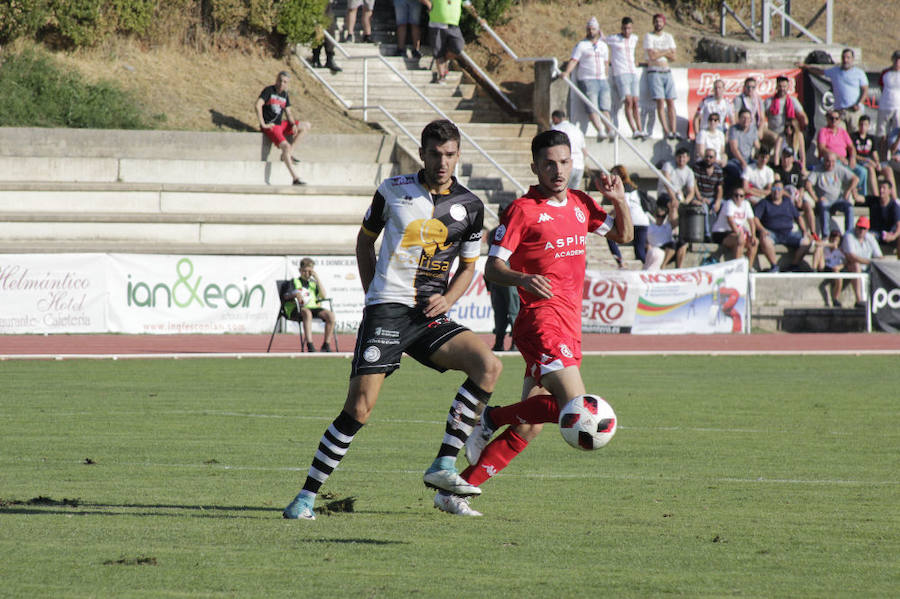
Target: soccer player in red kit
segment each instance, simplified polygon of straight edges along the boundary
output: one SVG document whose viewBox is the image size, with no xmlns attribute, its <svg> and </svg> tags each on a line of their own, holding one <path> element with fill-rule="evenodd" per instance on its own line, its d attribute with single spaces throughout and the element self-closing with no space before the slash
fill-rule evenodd
<svg viewBox="0 0 900 599">
<path fill-rule="evenodd" d="M 508 207 L 494 236 L 484 276 L 495 284 L 518 287 L 521 307 L 514 326 L 513 339 L 526 364 L 521 402 L 509 406 L 486 408 L 466 444 L 466 453 L 471 465 L 460 476 L 470 484 L 477 485 L 498 473 L 535 438 L 545 422 L 557 422 L 560 408 L 572 398 L 587 393 L 579 371 L 581 360 L 581 310 L 586 261 L 586 235 L 592 231 L 619 243 L 629 243 L 633 235 L 633 228 L 621 180 L 614 175 L 600 177 L 601 194 L 612 202 L 616 216 L 608 215 L 588 194 L 566 188 L 572 166 L 569 141 L 564 132 L 551 130 L 538 134 L 532 141 L 532 171 L 537 175 L 538 183 Z M 435 498 L 436 508 L 459 515 L 480 516 L 468 503 L 468 499 L 440 491 Z M 510 426 L 495 439 L 489 441 L 495 430 L 504 425 Z"/>
</svg>

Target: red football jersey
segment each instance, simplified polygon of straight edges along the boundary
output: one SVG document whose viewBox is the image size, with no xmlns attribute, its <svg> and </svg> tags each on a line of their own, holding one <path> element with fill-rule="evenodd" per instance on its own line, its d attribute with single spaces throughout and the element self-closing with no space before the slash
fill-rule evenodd
<svg viewBox="0 0 900 599">
<path fill-rule="evenodd" d="M 532 274 L 541 274 L 548 278 L 552 286 L 553 298 L 541 299 L 519 288 L 522 310 L 551 305 L 560 316 L 575 321 L 564 323 L 580 329 L 580 319 L 586 261 L 586 237 L 589 232 L 605 235 L 612 228 L 614 221 L 591 197 L 580 191 L 569 189 L 564 203 L 545 196 L 537 186 L 532 186 L 526 194 L 516 200 L 507 208 L 492 241 L 490 255 L 508 261 L 512 270 Z"/>
</svg>

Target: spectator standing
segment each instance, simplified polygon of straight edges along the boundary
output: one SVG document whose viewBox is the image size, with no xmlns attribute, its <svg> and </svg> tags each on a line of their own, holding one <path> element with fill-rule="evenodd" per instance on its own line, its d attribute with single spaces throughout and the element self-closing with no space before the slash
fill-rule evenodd
<svg viewBox="0 0 900 599">
<path fill-rule="evenodd" d="M 656 105 L 657 115 L 664 132 L 664 137 L 668 139 L 683 139 L 676 131 L 676 115 L 674 102 L 677 97 L 673 78 L 669 64 L 677 58 L 676 44 L 672 35 L 664 31 L 666 17 L 660 13 L 656 13 L 652 19 L 653 31 L 644 35 L 643 44 L 647 61 L 647 77 L 650 94 Z"/>
<path fill-rule="evenodd" d="M 759 233 L 761 250 L 770 262 L 770 272 L 778 272 L 777 260 L 774 249 L 774 244 L 782 244 L 795 251 L 792 256 L 789 270 L 795 270 L 810 249 L 811 241 L 800 215 L 783 182 L 779 179 L 774 182 L 772 189 L 772 193 L 757 204 L 754 209 L 755 218 L 758 220 L 757 229 Z M 795 223 L 799 227 L 799 231 L 795 229 Z"/>
<path fill-rule="evenodd" d="M 744 184 L 744 188 L 747 193 L 747 200 L 755 206 L 764 197 L 770 195 L 774 181 L 774 171 L 768 166 L 769 154 L 770 152 L 768 146 L 762 145 L 756 151 L 755 161 L 747 166 L 742 175 Z"/>
<path fill-rule="evenodd" d="M 591 17 L 586 26 L 586 37 L 578 42 L 573 49 L 570 59 L 563 73 L 563 78 L 569 78 L 572 71 L 576 70 L 576 86 L 590 101 L 588 108 L 589 117 L 597 132 L 597 140 L 601 141 L 612 135 L 612 131 L 606 124 L 610 120 L 611 96 L 607 73 L 607 65 L 609 61 L 609 48 L 602 38 L 602 32 L 596 17 Z M 601 120 L 599 113 L 602 113 L 605 119 Z"/>
<path fill-rule="evenodd" d="M 893 64 L 882 72 L 879 78 L 881 89 L 876 125 L 875 136 L 882 140 L 881 150 L 883 155 L 887 155 L 887 134 L 893 127 L 900 127 L 900 50 L 895 50 L 891 58 Z"/>
<path fill-rule="evenodd" d="M 296 120 L 291 113 L 289 95 L 287 89 L 289 74 L 285 71 L 280 71 L 277 76 L 275 84 L 265 87 L 258 97 L 255 108 L 261 130 L 266 137 L 277 147 L 281 150 L 281 157 L 291 176 L 294 185 L 305 185 L 296 172 L 293 166 L 300 161 L 293 157 L 292 153 L 299 140 L 312 128 L 310 123 Z M 291 141 L 286 141 L 289 136 Z"/>
<path fill-rule="evenodd" d="M 854 65 L 855 56 L 852 49 L 847 48 L 842 51 L 841 58 L 841 64 L 825 69 L 814 65 L 798 64 L 800 68 L 812 74 L 824 77 L 830 80 L 834 97 L 834 109 L 838 112 L 846 127 L 850 131 L 855 131 L 858 124 L 858 119 L 863 111 L 862 106 L 867 98 L 868 90 L 868 78 L 862 70 Z"/>
<path fill-rule="evenodd" d="M 849 134 L 840 124 L 840 116 L 837 110 L 831 110 L 826 114 L 827 125 L 819 130 L 816 136 L 816 143 L 818 154 L 820 158 L 829 152 L 833 153 L 840 163 L 850 169 L 858 177 L 858 184 L 865 190 L 867 183 L 868 174 L 866 169 L 857 163 L 855 146 Z"/>
<path fill-rule="evenodd" d="M 362 43 L 374 43 L 372 36 L 371 21 L 375 0 L 348 0 L 345 27 L 345 36 L 343 41 L 352 42 L 356 41 L 354 32 L 358 13 L 360 8 L 362 8 L 362 16 L 361 21 L 363 34 Z"/>
<path fill-rule="evenodd" d="M 734 188 L 732 198 L 726 201 L 712 229 L 712 241 L 732 251 L 733 260 L 747 255 L 751 271 L 755 260 L 759 245 L 756 235 L 755 218 L 751 204 L 745 201 L 745 191 L 741 188 Z"/>
<path fill-rule="evenodd" d="M 312 65 L 317 68 L 322 68 L 321 57 L 321 52 L 324 47 L 326 57 L 326 61 L 323 67 L 327 68 L 334 74 L 343 71 L 335 62 L 334 57 L 334 43 L 326 38 L 312 48 Z M 336 0 L 328 0 L 325 9 L 325 15 L 329 22 L 327 29 L 328 34 L 334 37 L 336 33 L 336 26 L 334 18 L 334 5 Z"/>
<path fill-rule="evenodd" d="M 706 154 L 706 150 L 712 150 L 715 154 L 715 159 L 723 168 L 727 163 L 727 159 L 725 143 L 725 137 L 720 126 L 720 115 L 714 112 L 708 115 L 706 128 L 701 130 L 696 135 L 695 148 L 695 155 L 698 159 L 702 159 Z"/>
<path fill-rule="evenodd" d="M 808 119 L 799 101 L 789 94 L 790 80 L 782 75 L 776 78 L 776 93 L 764 103 L 766 120 L 770 146 L 774 147 L 779 139 L 783 136 L 786 123 L 792 119 L 796 119 L 799 124 L 800 130 L 806 130 L 808 123 Z"/>
<path fill-rule="evenodd" d="M 504 351 L 504 344 L 507 330 L 508 328 L 511 336 L 520 305 L 517 288 L 498 285 L 486 279 L 485 284 L 490 296 L 494 319 L 494 331 L 495 339 L 492 351 Z M 498 227 L 494 227 L 489 233 L 488 240 L 495 239 Z M 498 217 L 502 219 L 504 213 L 511 203 L 511 202 L 505 204 L 500 211 Z M 508 351 L 516 351 L 515 341 L 512 340 Z"/>
<path fill-rule="evenodd" d="M 723 134 L 727 129 L 726 123 L 731 124 L 733 120 L 734 111 L 732 102 L 724 96 L 725 84 L 724 80 L 720 79 L 716 79 L 713 85 L 713 94 L 707 96 L 702 100 L 695 113 L 692 121 L 695 137 L 700 132 L 707 129 L 707 124 L 711 115 L 716 114 L 718 118 L 717 126 Z M 698 157 L 703 155 L 698 152 Z"/>
<path fill-rule="evenodd" d="M 584 175 L 586 150 L 585 139 L 582 130 L 568 120 L 565 112 L 561 110 L 554 110 L 551 115 L 551 120 L 553 124 L 551 129 L 561 131 L 567 135 L 569 139 L 571 149 L 572 165 L 572 170 L 568 184 L 569 189 L 581 190 Z"/>
<path fill-rule="evenodd" d="M 675 190 L 675 197 L 672 197 L 672 191 L 661 179 L 657 182 L 657 199 L 668 198 L 678 203 L 691 203 L 694 199 L 696 191 L 696 185 L 694 173 L 689 164 L 689 150 L 683 146 L 676 151 L 674 164 L 670 161 L 665 162 L 661 170 L 666 179 Z"/>
<path fill-rule="evenodd" d="M 887 179 L 881 179 L 878 184 L 878 195 L 870 195 L 866 197 L 863 205 L 867 205 L 869 212 L 870 231 L 883 245 L 893 246 L 899 259 L 900 257 L 900 208 L 894 186 Z"/>
<path fill-rule="evenodd" d="M 420 51 L 421 41 L 421 14 L 422 2 L 418 0 L 393 0 L 395 13 L 397 44 L 396 55 L 406 57 L 407 30 L 409 30 L 409 37 L 411 41 L 411 55 L 414 60 L 419 60 L 422 56 Z"/>
<path fill-rule="evenodd" d="M 725 168 L 725 182 L 728 189 L 741 185 L 742 174 L 753 159 L 754 152 L 759 146 L 760 131 L 753 122 L 751 112 L 744 107 L 738 114 L 738 122 L 729 128 L 726 147 L 730 158 Z"/>
<path fill-rule="evenodd" d="M 752 77 L 747 77 L 744 82 L 741 94 L 737 95 L 733 101 L 733 110 L 735 114 L 739 114 L 741 110 L 749 110 L 752 120 L 757 129 L 764 133 L 767 127 L 765 111 L 762 101 L 757 92 L 758 83 L 756 79 Z"/>
<path fill-rule="evenodd" d="M 695 176 L 697 193 L 693 203 L 702 206 L 705 214 L 704 223 L 704 239 L 711 239 L 711 227 L 718 213 L 721 208 L 724 190 L 724 176 L 722 166 L 715 160 L 715 155 L 711 149 L 706 149 L 704 157 L 693 164 L 693 168 Z"/>
<path fill-rule="evenodd" d="M 618 98 L 623 102 L 625 115 L 635 139 L 642 139 L 648 136 L 640 127 L 639 98 L 639 80 L 637 68 L 635 61 L 635 51 L 639 41 L 638 36 L 633 33 L 633 22 L 631 18 L 626 16 L 621 19 L 621 32 L 604 38 L 610 53 L 610 65 L 612 86 Z"/>
<path fill-rule="evenodd" d="M 846 264 L 846 271 L 856 273 L 869 271 L 872 260 L 883 257 L 879 244 L 874 235 L 869 231 L 870 225 L 870 219 L 866 216 L 861 216 L 857 220 L 853 231 L 845 234 L 841 243 L 841 250 L 845 256 Z M 867 303 L 862 295 L 862 282 L 858 279 L 853 279 L 853 288 L 857 307 L 866 307 Z"/>
<path fill-rule="evenodd" d="M 430 41 L 435 61 L 435 71 L 433 75 L 432 83 L 444 84 L 449 70 L 449 61 L 460 55 L 464 48 L 464 41 L 459 25 L 462 7 L 462 0 L 421 0 L 422 4 L 429 10 L 429 25 Z"/>
<path fill-rule="evenodd" d="M 838 211 L 843 212 L 845 216 L 845 230 L 849 231 L 853 222 L 853 204 L 851 199 L 854 195 L 858 181 L 857 176 L 838 162 L 833 152 L 827 152 L 824 157 L 822 165 L 810 172 L 806 184 L 807 192 L 816 200 L 815 212 L 818 230 L 823 237 L 829 236 L 831 225 L 831 215 Z"/>
</svg>

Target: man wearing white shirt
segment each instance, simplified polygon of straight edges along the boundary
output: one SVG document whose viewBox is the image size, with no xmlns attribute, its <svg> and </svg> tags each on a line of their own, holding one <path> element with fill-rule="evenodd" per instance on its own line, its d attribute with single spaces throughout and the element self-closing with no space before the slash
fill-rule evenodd
<svg viewBox="0 0 900 599">
<path fill-rule="evenodd" d="M 669 63 L 676 59 L 676 45 L 673 37 L 668 33 L 663 31 L 666 23 L 666 17 L 660 13 L 653 15 L 653 32 L 645 34 L 643 42 L 648 64 L 648 82 L 651 96 L 656 104 L 658 118 L 663 129 L 666 139 L 679 139 L 680 137 L 676 131 L 676 116 L 674 102 L 677 96 Z"/>
<path fill-rule="evenodd" d="M 894 127 L 900 127 L 900 49 L 892 53 L 892 66 L 882 72 L 880 76 L 881 95 L 879 103 L 875 136 L 882 138 L 882 156 L 888 156 L 888 138 L 887 134 Z"/>
<path fill-rule="evenodd" d="M 567 79 L 577 66 L 576 77 L 576 84 L 581 91 L 591 102 L 593 106 L 589 108 L 589 117 L 598 133 L 597 140 L 601 141 L 612 133 L 600 119 L 598 112 L 602 112 L 608 123 L 611 104 L 611 97 L 607 74 L 607 65 L 609 61 L 609 48 L 602 39 L 602 33 L 596 18 L 592 17 L 586 25 L 587 33 L 586 38 L 578 42 L 573 50 L 571 57 L 562 76 Z"/>
<path fill-rule="evenodd" d="M 681 203 L 691 203 L 694 198 L 696 191 L 694 172 L 689 165 L 689 149 L 681 147 L 675 152 L 675 165 L 668 161 L 663 165 L 662 172 L 676 192 L 676 200 Z M 657 189 L 657 199 L 666 196 L 671 197 L 671 190 L 659 179 Z"/>
<path fill-rule="evenodd" d="M 845 234 L 840 246 L 846 258 L 847 271 L 856 273 L 868 271 L 873 260 L 883 258 L 879 244 L 874 235 L 870 234 L 870 219 L 866 216 L 861 216 L 857 220 L 853 231 Z M 856 307 L 865 307 L 866 303 L 862 294 L 862 284 L 860 279 L 854 279 L 853 286 L 856 302 Z"/>
<path fill-rule="evenodd" d="M 568 136 L 571 148 L 572 170 L 567 186 L 571 189 L 581 190 L 585 166 L 585 139 L 581 130 L 575 125 L 567 120 L 565 111 L 560 110 L 554 110 L 551 115 L 552 125 L 551 129 L 561 131 Z"/>
<path fill-rule="evenodd" d="M 699 133 L 707 128 L 709 116 L 715 112 L 719 118 L 718 128 L 722 131 L 723 135 L 727 130 L 728 125 L 733 124 L 733 116 L 734 114 L 732 102 L 724 97 L 725 82 L 721 79 L 717 79 L 714 83 L 713 94 L 705 97 L 701 102 L 697 109 L 693 118 L 693 128 L 695 135 L 699 135 Z"/>
<path fill-rule="evenodd" d="M 646 137 L 640 126 L 640 122 L 638 102 L 639 94 L 639 79 L 634 57 L 635 52 L 638 42 L 638 38 L 633 32 L 633 22 L 631 18 L 626 16 L 621 20 L 621 33 L 606 36 L 604 40 L 609 48 L 611 59 L 611 81 L 618 98 L 624 101 L 624 110 L 627 121 L 633 132 L 633 138 L 638 139 Z"/>
</svg>

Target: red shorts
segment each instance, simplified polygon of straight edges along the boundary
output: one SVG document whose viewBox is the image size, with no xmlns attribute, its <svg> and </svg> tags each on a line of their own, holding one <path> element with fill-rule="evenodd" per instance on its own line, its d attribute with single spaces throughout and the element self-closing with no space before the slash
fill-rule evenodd
<svg viewBox="0 0 900 599">
<path fill-rule="evenodd" d="M 571 327 L 559 324 L 561 320 L 556 313 L 545 310 L 524 310 L 519 312 L 514 326 L 513 339 L 526 364 L 525 377 L 532 377 L 538 385 L 543 375 L 571 366 L 580 366 L 582 357 L 580 327 L 580 317 L 577 324 L 578 328 L 576 333 Z"/>
<path fill-rule="evenodd" d="M 276 147 L 281 145 L 281 143 L 287 141 L 286 136 L 294 134 L 293 123 L 284 119 L 280 124 L 275 124 L 270 128 L 261 130 L 269 138 Z"/>
</svg>

